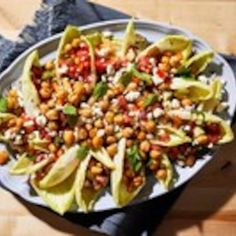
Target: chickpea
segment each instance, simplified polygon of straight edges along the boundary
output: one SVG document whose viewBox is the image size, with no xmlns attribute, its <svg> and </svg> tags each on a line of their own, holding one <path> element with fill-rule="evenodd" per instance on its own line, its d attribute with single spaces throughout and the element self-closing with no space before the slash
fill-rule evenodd
<svg viewBox="0 0 236 236">
<path fill-rule="evenodd" d="M 171 57 L 170 60 L 170 64 L 172 67 L 176 67 L 179 63 L 180 61 L 178 57 L 178 56 L 175 55 Z"/>
<path fill-rule="evenodd" d="M 45 69 L 48 70 L 52 70 L 54 67 L 54 65 L 53 61 L 47 61 L 45 65 Z"/>
<path fill-rule="evenodd" d="M 114 123 L 117 124 L 122 124 L 124 122 L 124 118 L 122 114 L 119 114 L 115 116 L 114 119 Z"/>
<path fill-rule="evenodd" d="M 50 88 L 42 87 L 39 91 L 40 96 L 44 99 L 46 99 L 50 98 L 51 94 L 51 89 Z"/>
<path fill-rule="evenodd" d="M 92 138 L 96 136 L 97 132 L 97 128 L 92 128 L 89 132 L 89 137 Z"/>
<path fill-rule="evenodd" d="M 204 134 L 203 134 L 201 135 L 200 135 L 195 139 L 196 143 L 201 145 L 202 144 L 203 145 L 207 143 L 208 143 L 208 136 Z"/>
<path fill-rule="evenodd" d="M 156 129 L 156 123 L 154 121 L 150 120 L 151 121 L 147 121 L 145 125 L 145 130 L 146 128 L 147 132 L 154 132 Z"/>
<path fill-rule="evenodd" d="M 161 152 L 157 150 L 151 150 L 150 152 L 150 156 L 152 159 L 156 159 L 155 160 L 160 158 L 161 154 Z"/>
<path fill-rule="evenodd" d="M 170 58 L 167 56 L 163 56 L 161 59 L 161 63 L 165 64 L 169 64 Z"/>
<path fill-rule="evenodd" d="M 99 119 L 94 122 L 94 126 L 97 128 L 103 128 L 103 123 L 101 119 Z"/>
<path fill-rule="evenodd" d="M 39 108 L 42 114 L 45 114 L 48 110 L 49 108 L 47 104 L 43 103 L 41 104 L 40 104 Z"/>
<path fill-rule="evenodd" d="M 55 144 L 51 143 L 52 144 L 49 144 L 48 148 L 50 152 L 54 153 L 57 152 L 57 148 Z"/>
<path fill-rule="evenodd" d="M 8 96 L 7 99 L 7 106 L 9 110 L 15 109 L 18 105 L 17 99 L 14 97 Z"/>
<path fill-rule="evenodd" d="M 54 109 L 50 109 L 52 110 L 48 110 L 45 115 L 47 115 L 45 116 L 49 119 L 47 120 L 53 120 L 51 121 L 56 120 L 57 120 L 59 116 L 58 111 Z"/>
<path fill-rule="evenodd" d="M 60 149 L 58 149 L 56 154 L 59 158 L 62 154 L 63 156 L 64 151 L 61 147 Z"/>
<path fill-rule="evenodd" d="M 111 145 L 107 147 L 107 151 L 110 156 L 112 157 L 116 154 L 117 150 L 117 144 L 113 143 L 115 144 L 111 144 Z"/>
<path fill-rule="evenodd" d="M 72 45 L 73 48 L 77 48 L 78 47 L 80 43 L 80 39 L 79 38 L 75 38 L 74 40 L 73 38 Z"/>
<path fill-rule="evenodd" d="M 84 116 L 82 117 L 91 118 L 92 116 L 92 112 L 90 108 L 84 108 L 79 111 L 80 115 Z"/>
<path fill-rule="evenodd" d="M 83 84 L 79 81 L 78 81 L 74 83 L 73 87 L 74 91 L 80 95 L 84 95 L 86 91 Z"/>
<path fill-rule="evenodd" d="M 7 163 L 9 159 L 9 154 L 4 150 L 0 150 L 0 165 L 3 165 Z"/>
<path fill-rule="evenodd" d="M 94 138 L 93 136 L 92 143 L 93 147 L 96 149 L 100 148 L 103 144 L 103 139 L 101 137 L 95 136 Z"/>
<path fill-rule="evenodd" d="M 109 144 L 115 143 L 116 141 L 116 137 L 114 136 L 108 136 L 106 139 L 106 143 Z"/>
<path fill-rule="evenodd" d="M 127 127 L 123 129 L 122 132 L 122 136 L 126 138 L 128 138 L 132 137 L 133 133 L 133 129 L 129 127 Z"/>
<path fill-rule="evenodd" d="M 105 110 L 106 112 L 109 107 L 109 102 L 106 100 L 101 100 L 99 103 L 99 105 L 101 109 L 104 113 Z"/>
<path fill-rule="evenodd" d="M 140 131 L 137 136 L 137 137 L 139 140 L 143 140 L 147 137 L 146 136 L 145 132 L 141 131 Z"/>
<path fill-rule="evenodd" d="M 85 127 L 88 131 L 92 129 L 94 127 L 90 124 L 85 124 Z"/>
<path fill-rule="evenodd" d="M 67 43 L 64 48 L 64 52 L 66 53 L 70 51 L 72 49 L 72 45 L 68 43 Z"/>
<path fill-rule="evenodd" d="M 159 169 L 156 174 L 156 177 L 159 179 L 165 180 L 167 176 L 167 171 L 164 169 Z"/>
<path fill-rule="evenodd" d="M 7 127 L 14 127 L 16 124 L 16 120 L 18 119 L 15 118 L 13 118 L 9 120 L 7 125 L 9 126 Z"/>
<path fill-rule="evenodd" d="M 67 92 L 65 90 L 61 89 L 60 89 L 56 91 L 56 94 L 57 98 L 65 98 L 67 96 Z"/>
<path fill-rule="evenodd" d="M 88 136 L 88 134 L 86 130 L 87 129 L 81 128 L 78 130 L 78 138 L 81 140 L 83 140 L 87 138 Z"/>
<path fill-rule="evenodd" d="M 134 173 L 131 169 L 126 169 L 125 172 L 125 176 L 127 176 L 129 178 L 133 178 L 135 174 Z"/>
<path fill-rule="evenodd" d="M 105 127 L 105 131 L 107 135 L 110 135 L 114 133 L 114 129 L 113 125 L 108 125 Z"/>
<path fill-rule="evenodd" d="M 69 95 L 68 98 L 69 103 L 70 103 L 74 105 L 78 105 L 79 101 L 80 103 L 81 96 L 77 95 L 79 94 L 73 93 Z"/>
<path fill-rule="evenodd" d="M 19 128 L 23 126 L 24 120 L 21 118 L 17 118 L 16 121 L 16 126 Z"/>
<path fill-rule="evenodd" d="M 63 86 L 66 91 L 71 91 L 72 89 L 71 85 L 68 79 L 63 79 L 62 82 Z"/>
<path fill-rule="evenodd" d="M 58 128 L 58 124 L 54 121 L 50 121 L 48 124 L 48 128 L 51 130 L 57 130 Z"/>
<path fill-rule="evenodd" d="M 133 82 L 130 82 L 127 87 L 128 92 L 129 91 L 133 91 L 136 90 L 138 86 L 137 83 Z"/>
<path fill-rule="evenodd" d="M 170 57 L 174 54 L 173 53 L 169 51 L 166 51 L 162 54 L 165 56 Z"/>
<path fill-rule="evenodd" d="M 92 166 L 91 169 L 91 173 L 95 175 L 100 174 L 103 172 L 103 169 L 100 167 L 96 165 L 97 166 Z"/>
<path fill-rule="evenodd" d="M 194 156 L 188 156 L 185 161 L 185 164 L 190 167 L 192 167 L 194 164 L 196 160 Z"/>
<path fill-rule="evenodd" d="M 55 105 L 55 101 L 52 99 L 47 102 L 47 103 L 50 108 L 53 108 Z"/>
<path fill-rule="evenodd" d="M 149 142 L 146 140 L 144 142 L 143 140 L 140 144 L 140 150 L 144 152 L 149 152 L 151 146 Z"/>
<path fill-rule="evenodd" d="M 74 134 L 72 130 L 65 130 L 63 134 L 63 138 L 65 143 L 67 146 L 71 146 L 73 143 L 75 139 Z"/>
<path fill-rule="evenodd" d="M 192 103 L 191 99 L 188 98 L 184 98 L 184 100 L 183 98 L 181 102 L 183 106 L 191 106 L 192 104 Z"/>
<path fill-rule="evenodd" d="M 134 143 L 135 142 L 131 139 L 128 139 L 126 142 L 126 146 L 127 148 L 131 147 Z"/>
<path fill-rule="evenodd" d="M 149 167 L 150 170 L 157 170 L 159 168 L 160 164 L 159 160 L 154 160 L 152 159 L 150 164 Z"/>
<path fill-rule="evenodd" d="M 159 69 L 166 72 L 169 72 L 170 68 L 169 64 L 167 64 L 159 63 L 158 66 Z"/>
<path fill-rule="evenodd" d="M 143 177 L 142 176 L 138 176 L 134 178 L 133 181 L 134 186 L 136 187 L 140 186 L 143 182 Z"/>
<path fill-rule="evenodd" d="M 74 62 L 76 65 L 80 65 L 81 62 L 79 57 L 75 57 L 77 58 L 74 58 Z"/>
<path fill-rule="evenodd" d="M 106 94 L 109 99 L 113 98 L 115 95 L 114 91 L 112 90 L 108 90 Z"/>
<path fill-rule="evenodd" d="M 105 115 L 105 120 L 109 123 L 113 123 L 114 117 L 114 113 L 110 111 L 108 111 Z"/>
<path fill-rule="evenodd" d="M 13 89 L 11 89 L 10 91 L 9 89 L 8 95 L 11 97 L 17 97 L 17 91 Z"/>
</svg>

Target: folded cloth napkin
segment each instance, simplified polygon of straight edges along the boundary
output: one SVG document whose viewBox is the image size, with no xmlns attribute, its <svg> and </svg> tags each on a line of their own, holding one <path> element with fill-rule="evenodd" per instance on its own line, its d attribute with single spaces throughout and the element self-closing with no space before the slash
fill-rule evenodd
<svg viewBox="0 0 236 236">
<path fill-rule="evenodd" d="M 35 13 L 34 24 L 25 27 L 19 36 L 19 40 L 15 42 L 8 40 L 2 36 L 0 36 L 0 71 L 3 71 L 18 55 L 31 46 L 39 41 L 63 30 L 67 24 L 83 25 L 95 22 L 113 19 L 128 18 L 129 16 L 123 13 L 95 4 L 82 0 L 43 0 L 40 10 Z M 138 205 L 127 207 L 123 209 L 87 214 L 78 214 L 66 213 L 65 218 L 75 223 L 109 235 L 122 235 L 126 236 L 133 235 L 151 235 L 172 205 L 181 193 L 185 186 L 185 185 L 175 190 L 171 191 L 168 195 L 164 195 L 160 197 L 143 203 Z M 231 65 L 236 74 L 236 59 L 233 57 L 225 57 Z"/>
</svg>

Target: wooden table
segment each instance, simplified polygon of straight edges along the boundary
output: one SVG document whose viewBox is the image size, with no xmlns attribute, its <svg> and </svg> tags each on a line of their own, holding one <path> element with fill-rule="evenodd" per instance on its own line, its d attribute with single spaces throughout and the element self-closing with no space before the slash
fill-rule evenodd
<svg viewBox="0 0 236 236">
<path fill-rule="evenodd" d="M 223 146 L 213 161 L 204 168 L 190 183 L 164 220 L 155 235 L 201 236 L 199 235 L 214 236 L 223 235 L 227 236 L 236 235 L 236 160 L 235 156 L 236 150 L 236 140 L 233 143 Z M 93 2 L 100 3 L 121 10 L 137 17 L 169 22 L 189 29 L 206 40 L 218 51 L 229 54 L 236 54 L 236 45 L 235 41 L 236 35 L 236 1 L 232 0 L 209 0 L 205 1 L 201 0 L 177 0 L 179 1 L 167 0 L 163 1 L 157 0 L 122 0 L 118 1 L 106 0 L 94 0 Z M 0 235 L 6 236 L 15 235 L 13 236 L 54 235 L 93 235 L 94 233 L 68 222 L 57 216 L 50 213 L 46 210 L 39 207 L 24 203 L 7 192 L 0 188 Z M 40 0 L 24 0 L 24 4 L 19 4 L 19 0 L 0 0 L 0 31 L 11 38 L 15 38 L 25 24 L 31 22 L 34 11 L 39 7 Z"/>
</svg>

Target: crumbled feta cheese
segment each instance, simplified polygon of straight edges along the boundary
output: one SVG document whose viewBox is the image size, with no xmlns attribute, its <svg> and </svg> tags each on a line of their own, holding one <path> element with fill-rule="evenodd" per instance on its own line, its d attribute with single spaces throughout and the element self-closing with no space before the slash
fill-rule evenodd
<svg viewBox="0 0 236 236">
<path fill-rule="evenodd" d="M 135 51 L 131 48 L 130 48 L 127 53 L 126 56 L 127 60 L 129 61 L 133 61 L 134 60 L 136 55 L 135 56 Z"/>
<path fill-rule="evenodd" d="M 14 143 L 15 145 L 19 145 L 23 144 L 22 136 L 20 135 L 16 135 L 15 138 Z"/>
<path fill-rule="evenodd" d="M 149 61 L 154 68 L 156 66 L 156 62 L 155 58 L 151 57 L 150 57 Z"/>
<path fill-rule="evenodd" d="M 165 101 L 163 102 L 162 103 L 163 107 L 167 109 L 171 108 L 171 102 L 169 101 Z"/>
<path fill-rule="evenodd" d="M 118 99 L 114 98 L 111 100 L 112 105 L 113 104 L 117 104 L 118 103 Z"/>
<path fill-rule="evenodd" d="M 154 68 L 153 70 L 153 74 L 152 79 L 154 84 L 157 85 L 161 84 L 163 81 L 163 79 L 158 75 L 159 74 L 155 72 L 157 72 L 157 68 Z"/>
<path fill-rule="evenodd" d="M 114 126 L 114 131 L 117 132 L 121 131 L 120 130 L 120 127 L 117 125 Z"/>
<path fill-rule="evenodd" d="M 136 100 L 140 95 L 140 92 L 138 91 L 131 91 L 127 93 L 125 97 L 127 101 L 132 102 Z"/>
<path fill-rule="evenodd" d="M 182 166 L 180 167 L 184 167 L 185 166 L 185 162 L 182 160 L 177 160 L 177 165 Z"/>
<path fill-rule="evenodd" d="M 82 102 L 80 105 L 81 108 L 88 108 L 89 106 L 86 102 Z"/>
<path fill-rule="evenodd" d="M 68 67 L 67 65 L 63 64 L 62 66 L 58 68 L 58 72 L 59 74 L 63 74 L 67 73 L 69 68 Z"/>
<path fill-rule="evenodd" d="M 185 109 L 187 111 L 193 111 L 194 109 L 194 105 L 190 105 L 192 106 L 186 106 Z"/>
<path fill-rule="evenodd" d="M 216 111 L 220 113 L 221 112 L 222 112 L 226 109 L 228 108 L 229 104 L 226 102 L 222 102 L 217 106 Z"/>
<path fill-rule="evenodd" d="M 98 50 L 97 49 L 96 54 L 100 57 L 104 57 L 108 55 L 110 51 L 110 48 L 102 48 Z"/>
<path fill-rule="evenodd" d="M 103 31 L 102 33 L 104 37 L 111 37 L 112 36 L 112 32 L 107 30 L 108 31 Z"/>
<path fill-rule="evenodd" d="M 153 116 L 152 112 L 148 112 L 150 113 L 147 113 L 147 119 L 151 120 L 153 117 Z"/>
<path fill-rule="evenodd" d="M 178 99 L 173 99 L 171 102 L 171 107 L 175 109 L 180 107 L 180 103 Z"/>
<path fill-rule="evenodd" d="M 163 115 L 164 111 L 160 108 L 156 108 L 153 110 L 153 114 L 154 118 L 158 118 L 159 117 L 162 115 Z"/>
<path fill-rule="evenodd" d="M 51 137 L 56 137 L 57 136 L 57 132 L 55 131 L 51 131 L 47 134 Z"/>
<path fill-rule="evenodd" d="M 165 135 L 166 134 L 165 130 L 162 129 L 158 131 L 158 134 L 161 135 Z"/>
<path fill-rule="evenodd" d="M 113 73 L 115 72 L 114 68 L 112 64 L 108 64 L 106 68 L 106 73 L 109 75 L 115 74 Z"/>
<path fill-rule="evenodd" d="M 213 143 L 209 143 L 208 146 L 208 148 L 213 148 L 214 144 L 213 146 Z"/>
<path fill-rule="evenodd" d="M 146 137 L 148 139 L 153 139 L 154 137 L 154 135 L 152 134 L 147 134 Z"/>
<path fill-rule="evenodd" d="M 23 126 L 26 127 L 35 125 L 33 124 L 35 123 L 31 120 L 27 121 L 26 121 Z"/>
<path fill-rule="evenodd" d="M 186 131 L 190 131 L 191 130 L 191 126 L 187 125 L 186 125 L 182 128 Z"/>
<path fill-rule="evenodd" d="M 35 120 L 36 121 L 36 125 L 37 124 L 40 126 L 45 126 L 47 122 L 47 120 L 45 116 L 44 115 L 41 115 L 37 116 Z"/>
<path fill-rule="evenodd" d="M 102 81 L 105 82 L 107 81 L 107 79 L 105 75 L 102 75 L 101 78 Z"/>
<path fill-rule="evenodd" d="M 103 129 L 99 129 L 97 132 L 97 136 L 99 137 L 103 137 L 105 134 L 105 130 Z"/>
<path fill-rule="evenodd" d="M 104 116 L 103 115 L 103 113 L 100 107 L 94 107 L 93 110 L 93 114 L 98 117 Z"/>
<path fill-rule="evenodd" d="M 198 78 L 198 80 L 206 84 L 207 84 L 208 80 L 208 78 L 204 75 L 200 75 Z"/>
</svg>

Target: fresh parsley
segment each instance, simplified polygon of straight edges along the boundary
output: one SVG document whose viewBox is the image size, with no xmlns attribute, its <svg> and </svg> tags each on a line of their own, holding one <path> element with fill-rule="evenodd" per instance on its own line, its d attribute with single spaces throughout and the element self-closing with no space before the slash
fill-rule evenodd
<svg viewBox="0 0 236 236">
<path fill-rule="evenodd" d="M 108 84 L 106 82 L 100 81 L 102 82 L 97 83 L 93 91 L 93 96 L 97 99 L 105 95 L 108 89 Z"/>
<path fill-rule="evenodd" d="M 142 162 L 141 157 L 139 152 L 138 147 L 139 146 L 136 145 L 132 146 L 129 150 L 128 148 L 127 154 L 127 158 L 134 172 L 139 172 L 141 170 L 142 166 Z"/>
<path fill-rule="evenodd" d="M 77 155 L 76 155 L 79 160 L 82 160 L 88 155 L 89 149 L 87 146 L 83 146 L 79 147 L 79 148 L 77 152 Z"/>
<path fill-rule="evenodd" d="M 144 107 L 145 107 L 149 106 L 153 104 L 157 101 L 158 101 L 158 96 L 155 94 L 151 94 L 149 95 L 148 95 L 144 101 Z"/>
<path fill-rule="evenodd" d="M 26 154 L 26 158 L 32 161 L 35 161 L 36 160 L 36 156 L 28 154 L 27 156 Z"/>
<path fill-rule="evenodd" d="M 7 107 L 8 103 L 7 105 L 7 99 L 1 96 L 0 97 L 0 112 L 7 112 Z"/>
</svg>

